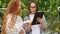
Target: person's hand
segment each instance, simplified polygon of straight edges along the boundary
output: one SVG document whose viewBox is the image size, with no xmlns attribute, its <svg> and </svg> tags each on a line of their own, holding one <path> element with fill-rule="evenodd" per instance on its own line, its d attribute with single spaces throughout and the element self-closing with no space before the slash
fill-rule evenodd
<svg viewBox="0 0 60 34">
<path fill-rule="evenodd" d="M 33 23 L 29 20 L 23 22 L 24 24 L 28 24 Z"/>
<path fill-rule="evenodd" d="M 41 24 L 41 27 L 44 31 L 46 29 L 46 25 L 45 24 Z"/>
<path fill-rule="evenodd" d="M 38 17 L 37 19 L 37 23 L 38 21 L 41 25 L 43 23 L 43 19 Z"/>
<path fill-rule="evenodd" d="M 37 22 L 41 24 L 41 27 L 44 31 L 46 28 L 46 27 L 44 23 L 43 24 L 43 19 L 38 17 L 37 20 Z"/>
<path fill-rule="evenodd" d="M 27 20 L 23 22 L 25 23 L 23 24 L 28 24 L 27 31 L 29 32 L 31 28 L 32 21 L 28 20 Z"/>
<path fill-rule="evenodd" d="M 20 34 L 24 34 L 25 32 L 25 30 L 23 28 L 20 32 Z"/>
</svg>

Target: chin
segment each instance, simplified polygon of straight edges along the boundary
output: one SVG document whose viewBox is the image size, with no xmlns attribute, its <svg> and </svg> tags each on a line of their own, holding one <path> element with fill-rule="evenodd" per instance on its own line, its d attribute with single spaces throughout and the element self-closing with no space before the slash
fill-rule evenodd
<svg viewBox="0 0 60 34">
<path fill-rule="evenodd" d="M 35 14 L 35 13 L 36 12 L 32 13 Z"/>
</svg>

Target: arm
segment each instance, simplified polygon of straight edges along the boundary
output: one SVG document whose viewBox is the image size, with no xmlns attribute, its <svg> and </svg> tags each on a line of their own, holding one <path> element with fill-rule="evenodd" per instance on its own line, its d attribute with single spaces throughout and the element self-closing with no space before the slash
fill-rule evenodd
<svg viewBox="0 0 60 34">
<path fill-rule="evenodd" d="M 39 18 L 38 16 L 37 20 L 40 24 L 42 29 L 45 30 L 46 28 L 46 24 L 47 26 L 45 16 L 43 14 L 43 18 Z"/>
<path fill-rule="evenodd" d="M 31 22 L 32 21 L 28 20 L 23 22 L 24 24 L 25 29 L 29 32 L 31 28 Z M 26 23 L 27 29 L 25 26 Z"/>
<path fill-rule="evenodd" d="M 43 23 L 42 22 L 41 27 L 44 31 L 46 29 L 46 25 Z"/>
<path fill-rule="evenodd" d="M 30 31 L 31 27 L 31 21 L 27 18 L 29 17 L 25 17 L 24 20 L 24 22 L 28 21 L 30 22 L 27 22 L 24 26 L 25 29 L 28 33 Z"/>
<path fill-rule="evenodd" d="M 31 29 L 32 24 L 31 26 L 31 23 L 29 23 L 27 29 L 29 33 Z"/>
<path fill-rule="evenodd" d="M 25 30 L 23 28 L 20 32 L 20 34 L 24 34 L 25 32 Z"/>
<path fill-rule="evenodd" d="M 43 23 L 41 25 L 42 29 L 45 29 L 43 30 L 47 29 L 47 24 L 45 16 L 43 14 L 43 18 L 41 19 L 43 19 Z"/>
</svg>

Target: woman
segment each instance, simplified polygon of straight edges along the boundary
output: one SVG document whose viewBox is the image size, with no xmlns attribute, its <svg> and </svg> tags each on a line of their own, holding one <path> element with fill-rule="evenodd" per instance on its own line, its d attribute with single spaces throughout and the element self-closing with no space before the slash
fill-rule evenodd
<svg viewBox="0 0 60 34">
<path fill-rule="evenodd" d="M 32 3 L 31 1 L 28 7 L 29 9 L 29 15 L 25 17 L 24 21 L 29 20 L 31 22 L 32 22 L 35 14 L 38 10 L 38 8 L 36 2 L 32 1 Z M 41 18 L 37 18 L 37 21 L 42 25 L 40 25 L 42 30 L 41 34 L 42 33 L 44 32 L 42 31 L 46 29 L 46 22 L 44 14 L 42 20 Z M 30 28 L 34 25 L 30 25 L 33 23 L 29 23 L 24 26 L 26 33 L 27 34 L 32 34 L 32 29 Z"/>
<path fill-rule="evenodd" d="M 19 0 L 10 0 L 10 1 L 7 8 L 5 16 L 3 21 L 2 30 L 2 34 L 20 34 L 24 34 L 24 28 L 23 30 L 22 24 L 23 26 L 22 19 L 19 15 L 19 14 L 21 10 L 21 1 Z M 22 33 L 22 32 L 23 32 L 23 33 Z"/>
</svg>

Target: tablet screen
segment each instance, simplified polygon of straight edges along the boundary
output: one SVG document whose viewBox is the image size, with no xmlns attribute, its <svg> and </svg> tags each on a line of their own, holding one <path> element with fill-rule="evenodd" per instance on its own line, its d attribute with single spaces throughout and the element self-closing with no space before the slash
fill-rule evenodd
<svg viewBox="0 0 60 34">
<path fill-rule="evenodd" d="M 32 24 L 33 25 L 39 24 L 37 21 L 37 17 L 42 18 L 44 13 L 45 12 L 37 12 L 34 17 Z"/>
</svg>

